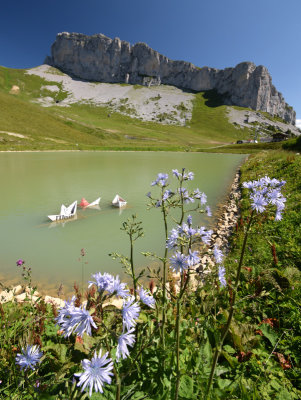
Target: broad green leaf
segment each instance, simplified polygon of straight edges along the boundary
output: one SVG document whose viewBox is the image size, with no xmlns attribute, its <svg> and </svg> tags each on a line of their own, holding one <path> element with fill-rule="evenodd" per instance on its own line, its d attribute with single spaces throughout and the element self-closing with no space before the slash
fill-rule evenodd
<svg viewBox="0 0 301 400">
<path fill-rule="evenodd" d="M 179 389 L 179 396 L 186 398 L 191 398 L 193 394 L 193 379 L 187 375 L 185 375 L 181 377 Z"/>
<path fill-rule="evenodd" d="M 271 326 L 268 324 L 261 324 L 259 328 L 265 337 L 270 341 L 273 346 L 276 344 L 278 337 L 278 336 Z"/>
</svg>

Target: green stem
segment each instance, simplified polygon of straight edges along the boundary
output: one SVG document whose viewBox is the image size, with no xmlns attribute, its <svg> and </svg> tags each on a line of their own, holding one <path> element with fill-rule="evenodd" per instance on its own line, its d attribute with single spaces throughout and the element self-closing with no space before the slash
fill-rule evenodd
<svg viewBox="0 0 301 400">
<path fill-rule="evenodd" d="M 116 395 L 115 399 L 118 400 L 120 400 L 121 392 L 121 381 L 118 373 L 116 368 L 115 367 L 114 362 L 113 365 L 113 373 L 115 377 L 116 381 L 116 387 L 117 387 L 116 391 Z M 111 349 L 109 345 L 107 337 L 105 335 L 105 341 L 107 350 L 111 358 Z"/>
<path fill-rule="evenodd" d="M 176 325 L 176 375 L 177 375 L 176 379 L 176 383 L 175 400 L 178 400 L 179 389 L 180 381 L 180 329 L 181 309 L 181 299 L 180 296 L 177 300 L 177 306 Z"/>
<path fill-rule="evenodd" d="M 163 285 L 162 312 L 162 344 L 164 350 L 165 348 L 165 335 L 166 315 L 166 264 L 167 254 L 168 250 L 166 246 L 168 235 L 167 217 L 166 212 L 164 201 L 162 201 L 162 207 L 164 223 L 165 241 L 164 261 L 163 262 Z"/>
<path fill-rule="evenodd" d="M 204 400 L 207 399 L 210 391 L 213 380 L 214 375 L 219 356 L 225 339 L 228 333 L 231 324 L 234 311 L 237 291 L 239 283 L 242 266 L 244 254 L 245 252 L 248 235 L 249 229 L 250 229 L 254 213 L 254 210 L 253 210 L 249 221 L 246 230 L 243 242 L 240 258 L 235 281 L 232 301 L 230 306 L 230 310 L 225 328 L 224 329 L 220 342 L 220 343 L 216 348 L 213 359 L 211 371 Z"/>
<path fill-rule="evenodd" d="M 137 282 L 135 274 L 134 265 L 133 247 L 133 239 L 131 234 L 130 237 L 130 256 L 131 270 L 133 282 L 134 290 L 135 303 L 137 300 Z"/>
</svg>

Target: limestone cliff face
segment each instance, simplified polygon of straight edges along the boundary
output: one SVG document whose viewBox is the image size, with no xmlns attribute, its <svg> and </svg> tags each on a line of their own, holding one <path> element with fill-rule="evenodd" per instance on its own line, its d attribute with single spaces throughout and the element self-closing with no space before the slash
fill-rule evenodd
<svg viewBox="0 0 301 400">
<path fill-rule="evenodd" d="M 83 34 L 63 32 L 58 34 L 51 48 L 51 56 L 46 58 L 45 62 L 60 69 L 65 72 L 76 77 L 87 80 L 114 83 L 148 84 L 159 83 L 167 84 L 195 91 L 204 91 L 214 89 L 224 97 L 225 104 L 247 107 L 257 110 L 265 111 L 273 115 L 278 115 L 288 122 L 295 124 L 296 113 L 286 102 L 283 97 L 272 84 L 271 76 L 265 66 L 257 66 L 250 62 L 242 62 L 235 67 L 222 70 L 207 67 L 199 68 L 188 62 L 171 60 L 155 51 L 144 43 L 138 43 L 132 46 L 128 42 L 122 41 L 118 38 L 111 39 L 101 34 L 89 36 Z"/>
</svg>

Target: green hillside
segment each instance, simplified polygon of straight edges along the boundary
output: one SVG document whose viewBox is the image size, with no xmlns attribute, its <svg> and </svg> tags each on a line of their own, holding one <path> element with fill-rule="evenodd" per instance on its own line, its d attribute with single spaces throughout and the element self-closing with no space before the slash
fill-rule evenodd
<svg viewBox="0 0 301 400">
<path fill-rule="evenodd" d="M 195 151 L 208 149 L 232 143 L 239 139 L 250 137 L 251 133 L 248 129 L 238 129 L 228 122 L 226 114 L 226 106 L 222 105 L 214 92 L 202 92 L 195 95 L 192 118 L 188 126 L 167 125 L 150 122 L 143 122 L 139 119 L 113 112 L 107 107 L 79 103 L 66 107 L 55 105 L 51 107 L 45 107 L 33 102 L 40 98 L 47 96 L 57 101 L 64 99 L 68 94 L 62 90 L 62 85 L 56 82 L 49 82 L 35 75 L 28 75 L 25 70 L 19 70 L 0 67 L 0 150 L 38 150 L 65 149 L 100 150 L 104 149 L 145 150 L 176 150 Z M 41 88 L 46 85 L 55 85 L 59 87 L 59 92 L 54 92 Z M 14 85 L 18 87 L 17 91 L 12 90 Z M 60 73 L 53 68 L 55 74 Z"/>
</svg>

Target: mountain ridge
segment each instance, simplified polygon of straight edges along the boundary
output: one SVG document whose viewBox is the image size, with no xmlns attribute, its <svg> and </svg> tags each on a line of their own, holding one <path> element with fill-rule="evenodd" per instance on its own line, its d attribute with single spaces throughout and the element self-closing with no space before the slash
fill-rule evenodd
<svg viewBox="0 0 301 400">
<path fill-rule="evenodd" d="M 295 124 L 296 114 L 292 107 L 287 104 L 281 93 L 277 91 L 272 83 L 272 79 L 266 67 L 249 62 L 243 62 L 232 68 L 227 68 L 220 70 L 208 67 L 199 68 L 188 62 L 172 60 L 152 49 L 145 43 L 137 43 L 132 46 L 127 42 L 118 38 L 112 39 L 102 34 L 98 34 L 90 36 L 79 33 L 62 32 L 58 34 L 51 48 L 51 56 L 46 57 L 45 63 L 55 67 L 73 76 L 85 80 L 112 83 L 127 83 L 144 85 L 148 86 L 162 84 L 172 85 L 180 88 L 197 92 L 215 89 L 223 98 L 224 104 L 245 107 L 266 112 L 274 116 L 278 116 L 290 123 Z"/>
</svg>

